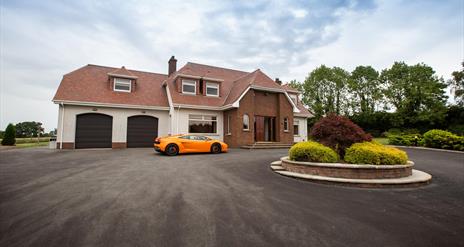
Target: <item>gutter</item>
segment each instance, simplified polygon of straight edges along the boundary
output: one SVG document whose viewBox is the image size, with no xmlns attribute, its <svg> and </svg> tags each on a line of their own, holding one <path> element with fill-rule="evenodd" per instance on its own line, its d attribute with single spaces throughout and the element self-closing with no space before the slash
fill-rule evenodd
<svg viewBox="0 0 464 247">
<path fill-rule="evenodd" d="M 61 123 L 60 138 L 60 151 L 63 147 L 63 141 L 64 125 L 64 119 L 65 109 L 64 104 L 62 101 L 60 104 L 62 107 Z"/>
</svg>

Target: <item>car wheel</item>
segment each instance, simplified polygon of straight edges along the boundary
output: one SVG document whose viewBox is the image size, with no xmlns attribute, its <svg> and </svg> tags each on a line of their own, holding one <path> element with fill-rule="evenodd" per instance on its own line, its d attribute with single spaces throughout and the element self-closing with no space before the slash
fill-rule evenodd
<svg viewBox="0 0 464 247">
<path fill-rule="evenodd" d="M 216 154 L 221 153 L 221 145 L 217 143 L 214 143 L 211 147 L 211 153 L 212 153 Z"/>
<path fill-rule="evenodd" d="M 165 153 L 169 156 L 174 156 L 178 154 L 179 150 L 177 146 L 178 145 L 173 144 L 169 144 L 165 149 Z"/>
</svg>

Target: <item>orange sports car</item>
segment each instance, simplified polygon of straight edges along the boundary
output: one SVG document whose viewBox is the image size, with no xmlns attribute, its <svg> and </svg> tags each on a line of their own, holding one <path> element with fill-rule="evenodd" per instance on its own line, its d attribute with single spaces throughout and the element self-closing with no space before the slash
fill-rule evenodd
<svg viewBox="0 0 464 247">
<path fill-rule="evenodd" d="M 204 153 L 209 152 L 217 154 L 223 152 L 227 152 L 228 148 L 227 144 L 221 141 L 209 138 L 210 137 L 195 135 L 177 135 L 173 136 L 159 137 L 155 139 L 154 148 L 157 152 L 160 152 L 172 156 L 176 155 L 180 153 Z"/>
</svg>

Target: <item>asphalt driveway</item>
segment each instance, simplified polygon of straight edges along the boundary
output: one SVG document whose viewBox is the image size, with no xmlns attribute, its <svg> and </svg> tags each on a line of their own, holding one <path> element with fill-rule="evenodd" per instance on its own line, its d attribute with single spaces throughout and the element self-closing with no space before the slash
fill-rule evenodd
<svg viewBox="0 0 464 247">
<path fill-rule="evenodd" d="M 223 155 L 187 155 L 168 157 L 155 154 L 149 149 L 54 151 L 43 148 L 0 151 L 0 246 L 240 246 L 464 246 L 464 154 L 417 150 L 407 150 L 416 167 L 433 175 L 432 185 L 411 189 L 362 189 L 319 184 L 279 176 L 269 169 L 269 163 L 286 154 L 286 150 L 233 150 Z"/>
</svg>

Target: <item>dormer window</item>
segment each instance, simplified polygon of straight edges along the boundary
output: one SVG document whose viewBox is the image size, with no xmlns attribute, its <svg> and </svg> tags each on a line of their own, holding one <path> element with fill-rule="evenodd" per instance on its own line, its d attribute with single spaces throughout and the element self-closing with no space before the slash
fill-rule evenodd
<svg viewBox="0 0 464 247">
<path fill-rule="evenodd" d="M 297 104 L 297 95 L 293 94 L 291 94 L 289 95 L 292 101 L 296 104 Z"/>
<path fill-rule="evenodd" d="M 215 83 L 206 83 L 206 96 L 213 96 L 218 97 L 219 95 L 219 84 Z"/>
<path fill-rule="evenodd" d="M 114 91 L 121 92 L 131 92 L 131 81 L 130 79 L 118 78 L 114 78 Z"/>
<path fill-rule="evenodd" d="M 185 94 L 196 94 L 196 81 L 190 80 L 182 80 L 182 93 Z"/>
</svg>

